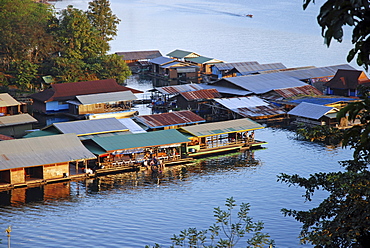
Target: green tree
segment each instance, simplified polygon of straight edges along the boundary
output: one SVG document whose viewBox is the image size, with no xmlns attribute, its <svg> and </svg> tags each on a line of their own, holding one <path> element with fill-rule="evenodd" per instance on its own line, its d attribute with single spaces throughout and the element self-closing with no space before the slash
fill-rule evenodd
<svg viewBox="0 0 370 248">
<path fill-rule="evenodd" d="M 49 26 L 54 20 L 54 9 L 49 5 L 37 3 L 31 0 L 0 0 L 0 72 L 8 76 L 3 79 L 5 84 L 13 84 L 32 87 L 38 77 L 38 73 L 37 68 L 39 68 L 43 62 L 55 52 L 58 46 L 49 31 Z"/>
<path fill-rule="evenodd" d="M 366 0 L 353 0 L 349 1 L 341 0 L 328 0 L 321 6 L 319 14 L 317 18 L 318 22 L 322 29 L 322 34 L 327 45 L 330 46 L 331 41 L 333 38 L 339 42 L 342 42 L 344 33 L 343 27 L 348 25 L 348 26 L 352 27 L 352 44 L 355 46 L 348 52 L 347 61 L 350 62 L 357 54 L 357 64 L 364 67 L 367 71 L 370 64 L 370 2 Z M 315 0 L 304 0 L 303 8 L 306 9 L 310 2 L 315 3 Z"/>
<path fill-rule="evenodd" d="M 267 244 L 270 248 L 274 247 L 274 242 L 268 234 L 262 233 L 263 227 L 264 229 L 262 221 L 253 222 L 253 218 L 249 217 L 250 205 L 247 203 L 242 203 L 237 214 L 236 222 L 233 224 L 233 211 L 236 206 L 235 201 L 232 197 L 226 199 L 225 205 L 227 209 L 223 210 L 219 207 L 214 208 L 214 216 L 217 222 L 211 226 L 206 230 L 199 231 L 195 228 L 189 228 L 181 231 L 179 235 L 175 235 L 171 238 L 173 245 L 170 247 L 189 247 L 194 248 L 198 247 L 211 248 L 218 248 L 222 247 L 227 248 L 236 247 L 236 245 L 241 246 L 239 243 L 242 238 L 246 238 L 247 247 L 265 247 Z M 158 243 L 152 246 L 157 248 L 161 247 Z M 207 233 L 211 234 L 207 238 Z M 245 236 L 250 235 L 249 239 Z M 149 248 L 150 246 L 145 247 Z"/>
<path fill-rule="evenodd" d="M 90 21 L 100 34 L 101 37 L 106 41 L 111 41 L 117 35 L 118 27 L 120 20 L 117 16 L 112 13 L 110 6 L 110 2 L 107 0 L 95 0 L 89 3 L 89 10 L 87 11 L 87 15 Z"/>
</svg>

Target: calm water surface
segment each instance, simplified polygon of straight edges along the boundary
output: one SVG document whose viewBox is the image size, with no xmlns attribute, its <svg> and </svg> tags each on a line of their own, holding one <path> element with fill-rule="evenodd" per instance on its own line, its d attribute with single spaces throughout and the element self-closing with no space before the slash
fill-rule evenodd
<svg viewBox="0 0 370 248">
<path fill-rule="evenodd" d="M 176 167 L 169 168 L 159 177 L 142 173 L 130 173 L 104 177 L 94 180 L 47 185 L 43 188 L 21 189 L 0 193 L 0 231 L 12 224 L 12 247 L 141 247 L 158 243 L 168 246 L 173 235 L 188 227 L 206 229 L 213 221 L 213 208 L 224 204 L 226 198 L 233 196 L 238 203 L 249 202 L 252 208 L 251 215 L 255 220 L 263 220 L 266 230 L 276 242 L 277 247 L 298 247 L 299 223 L 281 214 L 280 208 L 308 209 L 325 196 L 325 192 L 319 192 L 313 202 L 305 203 L 302 197 L 303 191 L 277 182 L 278 173 L 298 174 L 305 176 L 318 171 L 335 171 L 341 169 L 337 161 L 351 159 L 352 151 L 296 140 L 290 131 L 272 128 L 266 128 L 255 133 L 257 138 L 268 142 L 264 150 L 259 150 L 251 154 L 239 154 L 203 161 L 183 169 Z M 350 46 L 348 39 L 341 44 L 334 43 L 329 50 L 324 46 L 315 17 L 319 6 L 313 6 L 304 12 L 301 7 L 302 1 L 242 0 L 204 0 L 200 1 L 180 0 L 111 0 L 113 12 L 121 19 L 118 38 L 111 43 L 111 52 L 159 49 L 163 55 L 175 49 L 194 51 L 202 55 L 232 62 L 256 60 L 261 63 L 281 62 L 288 67 L 313 65 L 324 66 L 345 63 L 346 54 Z M 128 81 L 128 85 L 134 88 L 145 90 L 153 86 L 152 80 L 132 78 Z M 57 10 L 70 4 L 85 10 L 88 0 L 56 2 Z M 141 114 L 148 113 L 144 106 L 137 106 Z M 0 238 L 6 246 L 6 237 L 3 231 Z M 240 16 L 249 13 L 255 16 L 250 18 Z"/>
</svg>

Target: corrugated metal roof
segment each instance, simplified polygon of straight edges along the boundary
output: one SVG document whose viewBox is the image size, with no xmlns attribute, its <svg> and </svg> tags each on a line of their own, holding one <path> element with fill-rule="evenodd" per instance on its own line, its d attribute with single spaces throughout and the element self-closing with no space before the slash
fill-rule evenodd
<svg viewBox="0 0 370 248">
<path fill-rule="evenodd" d="M 112 132 L 124 131 L 128 131 L 128 128 L 121 123 L 120 121 L 115 118 L 104 118 L 100 119 L 84 120 L 67 122 L 53 123 L 52 126 L 53 126 L 62 133 L 66 134 L 67 133 L 74 133 L 80 136 L 91 134 L 107 133 Z M 47 127 L 42 130 L 46 130 L 50 127 Z"/>
<path fill-rule="evenodd" d="M 204 88 L 200 85 L 196 84 L 186 84 L 182 85 L 168 86 L 156 88 L 156 90 L 157 90 L 163 94 L 174 95 L 178 94 L 182 92 L 185 92 L 199 90 L 203 89 Z"/>
<path fill-rule="evenodd" d="M 138 98 L 130 91 L 121 91 L 117 92 L 113 92 L 96 94 L 84 95 L 75 96 L 82 105 L 86 105 L 100 103 L 116 102 L 121 101 L 130 101 L 135 100 Z"/>
<path fill-rule="evenodd" d="M 160 128 L 168 126 L 173 126 L 186 125 L 204 122 L 206 121 L 203 118 L 192 112 L 187 110 L 182 110 L 184 111 L 177 111 L 165 113 L 149 115 L 144 115 L 136 116 L 135 118 L 136 120 L 149 128 L 153 129 L 156 128 Z"/>
<path fill-rule="evenodd" d="M 358 101 L 358 99 L 356 99 L 348 97 L 334 97 L 326 96 L 323 96 L 319 97 L 306 97 L 295 99 L 293 99 L 285 102 L 292 103 L 296 103 L 298 104 L 304 102 L 321 105 L 326 105 L 341 102 L 349 102 Z"/>
<path fill-rule="evenodd" d="M 167 56 L 181 59 L 186 58 L 199 57 L 200 55 L 196 53 L 182 50 L 177 49 L 167 54 Z"/>
<path fill-rule="evenodd" d="M 201 84 L 201 88 L 202 87 L 205 89 L 216 89 L 219 93 L 224 94 L 226 94 L 238 96 L 244 96 L 252 94 L 253 92 L 247 90 L 231 88 L 218 85 L 215 85 Z"/>
<path fill-rule="evenodd" d="M 269 64 L 260 64 L 242 65 L 236 65 L 235 68 L 237 71 L 243 75 L 246 75 L 263 71 L 279 69 L 283 69 L 287 68 L 281 63 L 271 63 Z"/>
<path fill-rule="evenodd" d="M 7 93 L 0 93 L 0 107 L 7 107 L 20 105 L 22 105 L 11 96 Z"/>
<path fill-rule="evenodd" d="M 188 101 L 200 100 L 205 99 L 212 99 L 221 97 L 220 93 L 215 89 L 205 89 L 201 90 L 194 91 L 184 92 L 179 93 Z"/>
<path fill-rule="evenodd" d="M 129 118 L 120 118 L 122 119 L 118 119 L 121 123 L 129 129 L 131 133 L 145 133 L 146 131 L 136 123 L 133 119 Z"/>
<path fill-rule="evenodd" d="M 214 85 L 216 85 L 220 82 L 225 82 L 223 81 L 229 82 L 246 90 L 254 92 L 256 94 L 261 94 L 277 89 L 289 88 L 303 86 L 307 84 L 295 78 L 278 73 L 273 73 L 269 74 L 263 74 L 244 76 L 225 78 L 223 78 L 215 82 Z"/>
<path fill-rule="evenodd" d="M 120 85 L 113 79 L 108 79 L 104 80 L 100 80 L 79 82 L 54 84 L 50 87 L 53 87 L 38 93 L 32 94 L 30 97 L 36 100 L 42 101 L 67 100 L 72 100 L 76 96 L 111 92 L 124 91 L 130 90 L 134 93 L 143 93 L 142 91 L 134 89 Z"/>
<path fill-rule="evenodd" d="M 189 139 L 178 131 L 174 129 L 170 129 L 166 130 L 156 131 L 149 132 L 124 135 L 108 137 L 104 137 L 94 138 L 92 140 L 103 149 L 106 151 L 114 151 L 116 150 L 127 149 L 145 147 L 152 147 L 184 143 L 189 141 Z"/>
<path fill-rule="evenodd" d="M 122 56 L 123 56 L 123 60 L 136 60 L 153 59 L 162 56 L 162 55 L 159 50 L 151 50 L 149 51 L 139 51 L 121 52 L 116 52 L 117 55 Z"/>
<path fill-rule="evenodd" d="M 0 134 L 0 141 L 7 140 L 12 140 L 15 138 L 6 135 Z"/>
<path fill-rule="evenodd" d="M 329 77 L 333 77 L 339 69 L 351 70 L 355 70 L 353 67 L 347 64 L 343 64 L 339 65 L 330 66 L 315 68 L 301 69 L 285 71 L 271 73 L 274 74 L 282 74 L 301 80 L 305 80 L 314 78 Z"/>
<path fill-rule="evenodd" d="M 302 102 L 297 106 L 287 113 L 291 115 L 308 118 L 317 120 L 319 119 L 335 108 L 331 107 L 315 104 L 304 102 Z"/>
<path fill-rule="evenodd" d="M 226 63 L 221 63 L 214 65 L 218 70 L 230 70 L 236 67 L 237 66 L 247 66 L 258 65 L 260 64 L 256 61 L 251 61 L 249 62 L 242 62 Z"/>
<path fill-rule="evenodd" d="M 220 122 L 205 123 L 197 125 L 182 127 L 180 127 L 180 130 L 183 130 L 195 136 L 200 137 L 210 136 L 215 135 L 229 133 L 244 131 L 260 129 L 264 128 L 263 126 L 247 118 L 239 119 Z"/>
<path fill-rule="evenodd" d="M 64 162 L 73 161 L 83 159 L 93 159 L 97 157 L 84 147 L 75 134 L 60 134 L 62 135 L 57 135 L 23 139 L 19 139 L 3 141 L 0 142 L 0 170 L 27 167 Z"/>
<path fill-rule="evenodd" d="M 158 57 L 150 60 L 149 62 L 153 64 L 159 65 L 163 65 L 174 61 L 176 60 L 167 57 L 161 56 L 162 57 Z"/>
<path fill-rule="evenodd" d="M 34 123 L 38 122 L 35 118 L 28 114 L 18 114 L 20 115 L 16 115 L 4 116 L 0 117 L 0 127 L 7 126 L 19 125 L 21 124 Z"/>
<path fill-rule="evenodd" d="M 221 62 L 223 61 L 212 58 L 201 56 L 198 57 L 190 58 L 185 59 L 187 60 L 185 61 L 189 61 L 200 64 L 210 64 L 223 63 Z"/>
<path fill-rule="evenodd" d="M 286 112 L 283 109 L 276 106 L 265 101 L 260 98 L 255 96 L 250 96 L 252 97 L 230 98 L 215 99 L 215 101 L 227 108 L 240 115 L 244 117 L 250 117 L 273 116 L 283 114 Z"/>
<path fill-rule="evenodd" d="M 318 95 L 323 95 L 323 93 L 316 88 L 310 85 L 305 85 L 303 86 L 290 88 L 280 89 L 275 89 L 274 91 L 284 98 L 289 98 L 301 95 L 313 95 L 311 94 Z"/>
</svg>

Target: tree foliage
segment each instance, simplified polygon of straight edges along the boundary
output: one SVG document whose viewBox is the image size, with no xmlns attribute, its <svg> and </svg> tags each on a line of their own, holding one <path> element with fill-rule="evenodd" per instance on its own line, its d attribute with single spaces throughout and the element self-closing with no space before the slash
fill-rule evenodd
<svg viewBox="0 0 370 248">
<path fill-rule="evenodd" d="M 345 26 L 350 26 L 352 29 L 352 44 L 355 46 L 348 52 L 347 61 L 350 62 L 357 54 L 357 64 L 364 67 L 367 71 L 370 64 L 370 2 L 367 0 L 352 0 L 348 1 L 342 0 L 328 0 L 321 6 L 319 14 L 317 18 L 318 22 L 322 29 L 322 36 L 324 37 L 325 43 L 329 46 L 333 38 L 339 42 L 342 42 L 344 33 L 343 28 Z M 306 9 L 311 2 L 315 3 L 315 0 L 304 0 L 303 8 Z"/>
<path fill-rule="evenodd" d="M 237 214 L 237 218 L 235 224 L 233 221 L 233 210 L 237 205 L 232 197 L 226 199 L 225 205 L 227 209 L 223 210 L 219 207 L 214 208 L 214 215 L 216 222 L 206 230 L 199 231 L 195 228 L 189 228 L 181 231 L 179 235 L 174 235 L 171 239 L 173 245 L 170 247 L 189 247 L 194 248 L 198 247 L 211 248 L 221 248 L 241 247 L 240 242 L 242 238 L 246 238 L 246 247 L 255 248 L 267 246 L 271 248 L 274 247 L 274 242 L 268 234 L 262 233 L 264 227 L 262 221 L 253 222 L 253 219 L 249 216 L 250 206 L 248 203 L 242 203 Z M 157 248 L 161 247 L 158 243 L 152 246 Z M 245 237 L 250 235 L 250 238 Z"/>
<path fill-rule="evenodd" d="M 89 11 L 83 11 L 70 6 L 57 13 L 51 5 L 37 3 L 31 0 L 0 0 L 0 83 L 4 86 L 15 84 L 20 88 L 29 90 L 41 85 L 43 76 L 49 75 L 53 76 L 56 82 L 71 82 L 114 78 L 122 84 L 131 73 L 125 62 L 119 57 L 115 55 L 108 55 L 109 43 L 117 33 L 117 26 L 120 20 L 111 12 L 109 0 L 95 0 L 89 3 Z"/>
</svg>

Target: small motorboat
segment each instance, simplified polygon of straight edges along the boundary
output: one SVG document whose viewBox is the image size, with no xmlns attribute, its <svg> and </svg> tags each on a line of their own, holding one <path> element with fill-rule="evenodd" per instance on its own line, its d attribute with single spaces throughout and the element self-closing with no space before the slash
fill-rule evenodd
<svg viewBox="0 0 370 248">
<path fill-rule="evenodd" d="M 251 14 L 247 14 L 244 16 L 251 18 L 254 16 Z"/>
</svg>

